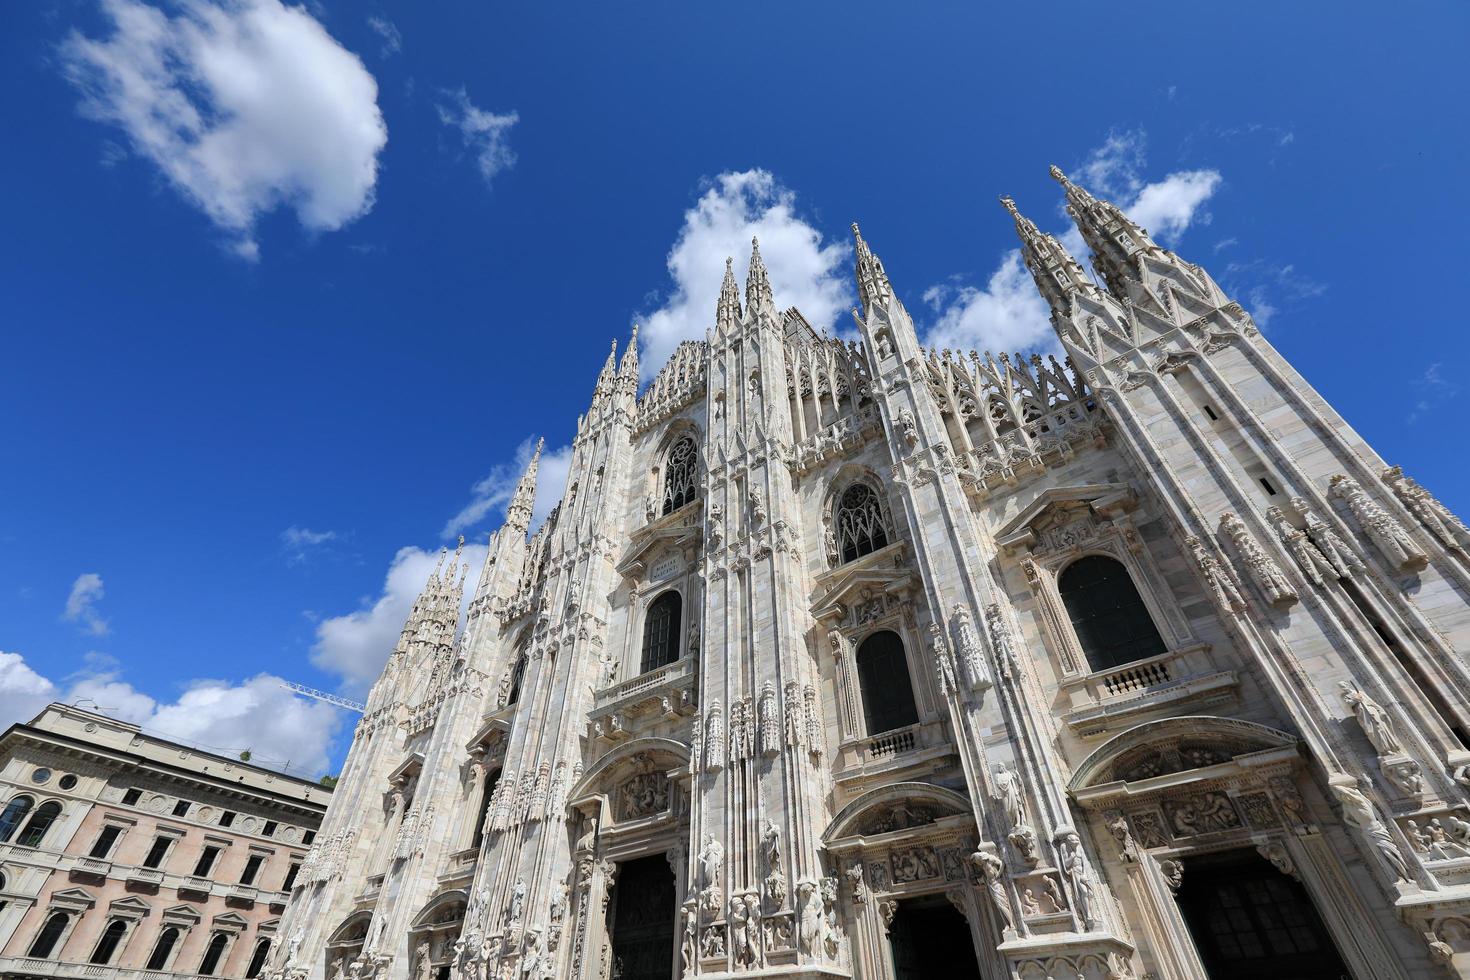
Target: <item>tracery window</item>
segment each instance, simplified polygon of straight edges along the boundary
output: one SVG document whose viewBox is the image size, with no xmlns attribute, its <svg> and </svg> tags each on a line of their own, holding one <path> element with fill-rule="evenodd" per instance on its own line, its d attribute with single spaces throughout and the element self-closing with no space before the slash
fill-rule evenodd
<svg viewBox="0 0 1470 980">
<path fill-rule="evenodd" d="M 48 801 L 37 809 L 17 838 L 16 843 L 21 846 L 30 847 L 38 847 L 52 824 L 61 811 L 61 804 L 55 801 Z"/>
<path fill-rule="evenodd" d="M 674 444 L 668 452 L 665 463 L 663 500 L 661 514 L 667 515 L 694 500 L 697 495 L 697 449 L 693 438 L 685 437 Z"/>
<path fill-rule="evenodd" d="M 0 843 L 8 842 L 14 834 L 21 821 L 34 804 L 33 798 L 24 795 L 13 798 L 0 814 Z"/>
<path fill-rule="evenodd" d="M 642 650 L 641 673 L 646 673 L 678 660 L 682 605 L 682 598 L 679 592 L 670 590 L 661 594 L 649 605 L 645 619 Z"/>
<path fill-rule="evenodd" d="M 528 660 L 527 652 L 523 646 L 518 649 L 515 663 L 513 667 L 509 692 L 505 703 L 508 705 L 517 704 L 520 694 Z"/>
<path fill-rule="evenodd" d="M 856 650 L 856 662 L 868 735 L 874 735 L 915 724 L 919 721 L 903 641 L 896 632 L 885 630 L 869 635 Z"/>
<path fill-rule="evenodd" d="M 1093 671 L 1106 670 L 1163 653 L 1166 647 L 1146 606 L 1125 566 L 1115 559 L 1100 555 L 1087 555 L 1067 566 L 1058 578 L 1058 590 L 1084 654 Z"/>
<path fill-rule="evenodd" d="M 172 951 L 179 938 L 180 930 L 176 927 L 171 926 L 166 928 L 160 933 L 149 959 L 146 968 L 150 970 L 160 971 L 166 968 Z"/>
<path fill-rule="evenodd" d="M 870 485 L 856 482 L 842 493 L 836 512 L 836 535 L 842 563 L 846 563 L 883 548 L 889 543 L 888 530 L 880 498 Z"/>
</svg>

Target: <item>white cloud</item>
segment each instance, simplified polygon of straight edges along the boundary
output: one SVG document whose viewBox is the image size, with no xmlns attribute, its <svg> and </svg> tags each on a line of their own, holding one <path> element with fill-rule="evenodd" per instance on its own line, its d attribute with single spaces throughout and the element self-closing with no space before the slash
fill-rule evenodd
<svg viewBox="0 0 1470 980">
<path fill-rule="evenodd" d="M 58 690 L 52 682 L 29 667 L 20 653 L 0 652 L 0 730 L 14 723 L 28 721 L 49 703 L 56 699 Z"/>
<path fill-rule="evenodd" d="M 1266 330 L 1281 311 L 1295 309 L 1304 301 L 1315 298 L 1326 292 L 1327 287 L 1298 272 L 1293 264 L 1277 265 L 1261 259 L 1231 263 L 1225 269 L 1220 283 L 1226 292 L 1238 297 L 1260 327 Z"/>
<path fill-rule="evenodd" d="M 383 39 L 381 50 L 382 57 L 389 57 L 399 52 L 402 47 L 402 36 L 396 25 L 385 17 L 377 15 L 371 15 L 367 20 L 368 27 Z"/>
<path fill-rule="evenodd" d="M 98 573 L 84 573 L 75 580 L 69 594 L 63 614 L 64 620 L 76 623 L 85 632 L 95 636 L 103 636 L 109 632 L 109 624 L 100 614 L 97 605 L 105 594 L 104 582 Z"/>
<path fill-rule="evenodd" d="M 645 379 L 654 376 L 681 341 L 702 338 L 713 325 L 726 257 L 734 257 L 742 284 L 753 237 L 757 237 L 779 307 L 797 306 L 816 330 L 832 329 L 840 313 L 852 305 L 852 284 L 845 264 L 852 251 L 846 241 L 824 243 L 822 233 L 797 214 L 795 193 L 780 185 L 769 171 L 755 170 L 722 173 L 709 183 L 695 205 L 686 211 L 683 226 L 666 259 L 672 283 L 661 306 L 641 315 L 641 366 Z"/>
<path fill-rule="evenodd" d="M 372 209 L 380 153 L 388 134 L 377 101 L 377 83 L 357 56 L 343 48 L 305 9 L 273 0 L 177 0 L 173 16 L 139 0 L 100 0 L 114 30 L 103 40 L 73 33 L 60 49 L 67 75 L 83 92 L 83 114 L 122 128 L 136 154 L 154 163 L 183 195 L 230 235 L 231 248 L 246 259 L 259 256 L 252 229 L 259 216 L 283 206 L 293 209 L 300 223 L 311 232 L 335 230 Z"/>
<path fill-rule="evenodd" d="M 487 532 L 493 528 L 480 525 L 489 516 L 497 527 L 534 450 L 535 440 L 529 437 L 518 446 L 513 459 L 496 465 L 489 474 L 472 487 L 472 500 L 446 523 L 441 535 L 447 539 L 479 528 Z M 573 448 L 568 445 L 543 452 L 539 463 L 531 529 L 538 526 L 565 492 Z"/>
<path fill-rule="evenodd" d="M 1460 393 L 1460 385 L 1445 376 L 1442 362 L 1432 362 L 1415 385 L 1419 396 L 1416 400 L 1413 408 L 1406 421 L 1411 424 L 1423 417 L 1435 412 L 1438 407 L 1455 398 Z"/>
<path fill-rule="evenodd" d="M 459 130 L 466 148 L 475 153 L 478 168 L 486 184 L 490 185 L 497 175 L 514 165 L 516 157 L 509 144 L 509 130 L 520 120 L 516 111 L 499 114 L 478 108 L 470 100 L 465 89 L 461 88 L 454 92 L 447 93 L 453 100 L 453 105 L 439 105 L 437 109 L 441 122 Z"/>
<path fill-rule="evenodd" d="M 316 641 L 311 652 L 311 660 L 318 667 L 342 677 L 346 690 L 357 695 L 365 693 L 377 677 L 396 643 L 414 601 L 422 590 L 439 557 L 439 553 L 408 546 L 400 549 L 392 560 L 381 592 L 376 598 L 364 600 L 360 608 L 349 613 L 324 619 L 317 625 Z M 472 595 L 488 549 L 482 544 L 465 544 L 464 559 L 469 565 L 464 597 L 466 606 Z"/>
<path fill-rule="evenodd" d="M 316 531 L 292 525 L 281 533 L 282 550 L 289 565 L 301 564 L 307 561 L 315 551 L 337 539 L 338 535 L 332 531 Z"/>
<path fill-rule="evenodd" d="M 942 291 L 934 300 L 947 303 L 927 332 L 926 343 L 933 347 L 966 350 L 990 350 L 996 353 L 1058 347 L 1049 323 L 1050 309 L 1038 291 L 1017 249 L 1004 254 L 1000 265 L 983 288 L 968 286 Z"/>
<path fill-rule="evenodd" d="M 963 350 L 1022 351 L 1057 351 L 1059 346 L 1049 320 L 1050 311 L 1021 260 L 1019 249 L 1006 251 L 984 287 L 941 284 L 926 291 L 923 298 L 938 315 L 925 334 L 926 344 Z M 1177 171 L 1156 182 L 1145 182 L 1142 176 L 1146 162 L 1146 137 L 1142 130 L 1123 132 L 1114 130 L 1077 170 L 1077 181 L 1095 193 L 1114 201 L 1132 218 L 1165 244 L 1172 245 L 1190 226 L 1209 222 L 1203 207 L 1222 182 L 1216 170 Z M 1055 235 L 1079 261 L 1086 263 L 1087 249 L 1077 229 L 1070 223 Z"/>
<path fill-rule="evenodd" d="M 281 686 L 281 678 L 263 673 L 238 684 L 221 680 L 196 680 L 189 682 L 175 702 L 161 702 L 131 686 L 108 667 L 112 658 L 89 653 L 87 670 L 75 677 L 64 695 L 56 684 L 33 670 L 19 653 L 0 653 L 0 722 L 27 721 L 50 702 L 59 700 L 138 725 L 150 733 L 228 756 L 250 749 L 253 763 L 291 772 L 299 776 L 315 778 L 328 767 L 331 740 L 344 718 L 339 709 L 296 696 Z"/>
</svg>

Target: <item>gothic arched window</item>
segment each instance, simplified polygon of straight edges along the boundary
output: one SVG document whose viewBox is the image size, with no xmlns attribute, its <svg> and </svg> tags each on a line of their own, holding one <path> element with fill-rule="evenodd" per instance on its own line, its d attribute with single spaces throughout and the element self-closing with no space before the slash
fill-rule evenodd
<svg viewBox="0 0 1470 980">
<path fill-rule="evenodd" d="M 180 930 L 176 927 L 169 926 L 160 933 L 146 966 L 148 970 L 160 971 L 165 969 L 168 963 L 170 955 L 180 935 Z"/>
<path fill-rule="evenodd" d="M 201 961 L 198 973 L 202 976 L 212 976 L 219 967 L 228 943 L 228 936 L 223 932 L 215 932 L 212 937 Z"/>
<path fill-rule="evenodd" d="M 477 815 L 472 846 L 477 849 L 481 846 L 484 838 L 485 827 L 489 816 L 489 805 L 501 776 L 501 769 L 496 769 L 486 777 Z"/>
<path fill-rule="evenodd" d="M 15 832 L 21 821 L 31 808 L 34 802 L 31 797 L 22 795 L 11 800 L 0 814 L 0 843 L 8 842 Z"/>
<path fill-rule="evenodd" d="M 269 939 L 262 938 L 257 941 L 245 977 L 249 980 L 258 977 L 264 967 L 270 944 Z"/>
<path fill-rule="evenodd" d="M 16 843 L 21 846 L 30 847 L 38 847 L 55 819 L 61 812 L 61 804 L 55 801 L 48 801 L 37 809 L 17 838 Z"/>
<path fill-rule="evenodd" d="M 678 660 L 682 604 L 682 597 L 676 590 L 670 590 L 661 594 L 649 605 L 645 619 L 642 650 L 641 673 L 646 673 Z"/>
<path fill-rule="evenodd" d="M 868 735 L 874 735 L 915 724 L 919 721 L 903 642 L 897 633 L 885 630 L 869 635 L 856 650 L 856 662 Z"/>
<path fill-rule="evenodd" d="M 667 515 L 694 500 L 697 495 L 697 449 L 693 438 L 685 437 L 674 444 L 669 450 L 665 460 L 663 497 L 661 513 Z"/>
<path fill-rule="evenodd" d="M 105 965 L 110 964 L 127 929 L 126 923 L 120 919 L 113 919 L 106 927 L 93 950 L 89 963 L 95 965 Z"/>
<path fill-rule="evenodd" d="M 509 691 L 505 703 L 509 705 L 518 703 L 528 659 L 527 650 L 523 646 L 517 649 L 516 661 L 513 666 Z"/>
<path fill-rule="evenodd" d="M 30 957 L 45 959 L 51 956 L 57 943 L 66 929 L 69 922 L 69 915 L 64 912 L 55 912 L 48 918 L 31 945 L 28 953 Z"/>
<path fill-rule="evenodd" d="M 855 483 L 843 492 L 836 510 L 836 535 L 842 563 L 847 563 L 884 547 L 889 543 L 886 523 L 880 498 L 870 485 L 863 483 Z"/>
<path fill-rule="evenodd" d="M 1088 555 L 1065 567 L 1058 580 L 1058 589 L 1083 652 L 1093 671 L 1106 670 L 1163 653 L 1165 645 L 1144 602 L 1124 565 L 1115 559 L 1099 555 Z"/>
</svg>

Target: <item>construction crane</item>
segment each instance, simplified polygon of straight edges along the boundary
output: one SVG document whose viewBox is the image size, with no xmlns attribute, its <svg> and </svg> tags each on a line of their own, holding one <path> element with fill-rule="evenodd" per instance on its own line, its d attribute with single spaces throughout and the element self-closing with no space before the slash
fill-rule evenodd
<svg viewBox="0 0 1470 980">
<path fill-rule="evenodd" d="M 283 681 L 281 686 L 298 694 L 358 713 L 363 713 L 366 706 L 362 703 L 295 683 Z"/>
</svg>

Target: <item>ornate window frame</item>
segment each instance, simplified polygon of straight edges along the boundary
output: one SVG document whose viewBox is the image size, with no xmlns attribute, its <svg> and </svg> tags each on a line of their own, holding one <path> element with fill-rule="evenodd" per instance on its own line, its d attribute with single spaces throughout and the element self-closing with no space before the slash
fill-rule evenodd
<svg viewBox="0 0 1470 980">
<path fill-rule="evenodd" d="M 889 485 L 866 467 L 848 467 L 839 472 L 831 482 L 822 502 L 821 518 L 822 534 L 822 554 L 827 568 L 835 569 L 860 562 L 872 555 L 883 552 L 902 540 L 894 515 L 894 502 L 891 498 Z M 860 486 L 866 488 L 873 496 L 885 541 L 883 546 L 850 559 L 844 559 L 839 517 L 846 494 Z"/>
<path fill-rule="evenodd" d="M 998 544 L 1017 559 L 1037 606 L 1047 640 L 1063 683 L 1121 669 L 1093 670 L 1076 633 L 1058 587 L 1059 576 L 1072 562 L 1089 555 L 1105 556 L 1122 563 L 1165 644 L 1166 655 L 1199 645 L 1129 515 L 1138 505 L 1137 496 L 1124 484 L 1055 488 L 1041 493 L 1035 502 L 997 533 Z"/>
<path fill-rule="evenodd" d="M 635 676 L 646 674 L 678 662 L 688 654 L 686 639 L 686 611 L 689 605 L 685 593 L 685 582 L 675 579 L 659 583 L 646 592 L 640 592 L 638 603 L 638 623 L 634 635 L 636 642 L 629 652 L 638 664 L 639 670 Z M 643 648 L 645 643 L 648 626 L 648 617 L 654 603 L 671 593 L 679 596 L 679 621 L 672 640 L 675 654 L 668 663 L 646 670 L 642 669 Z"/>
<path fill-rule="evenodd" d="M 654 462 L 649 471 L 649 487 L 644 509 L 645 523 L 652 524 L 681 511 L 704 496 L 704 462 L 702 433 L 690 420 L 680 419 L 670 424 L 657 444 L 654 453 Z M 691 454 L 687 464 L 689 468 L 689 485 L 683 489 L 688 495 L 682 502 L 672 506 L 670 479 L 672 467 L 671 458 L 674 451 L 686 443 L 691 446 Z"/>
</svg>

